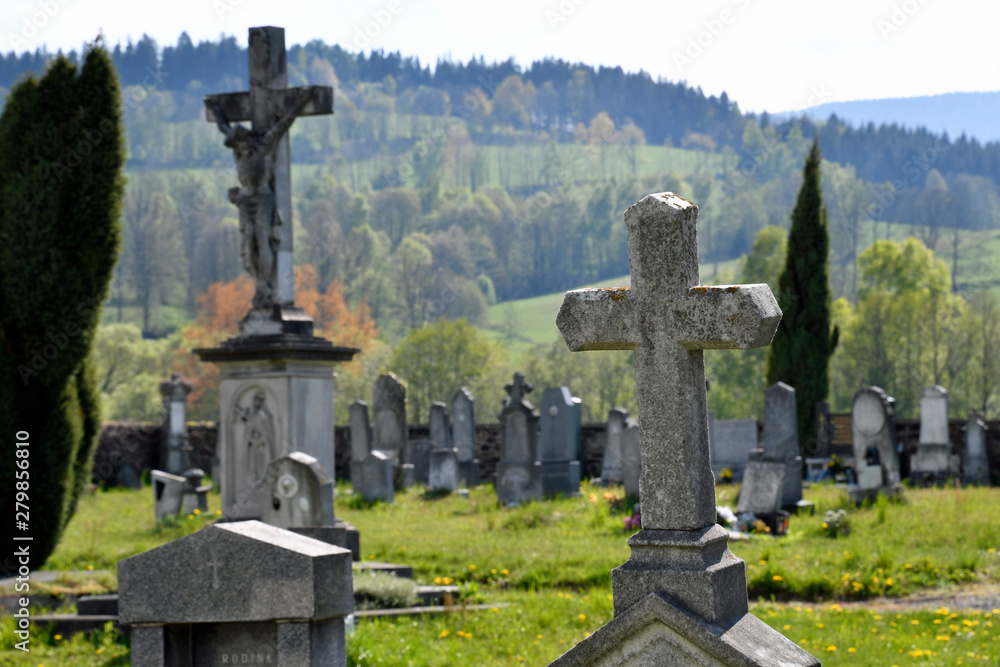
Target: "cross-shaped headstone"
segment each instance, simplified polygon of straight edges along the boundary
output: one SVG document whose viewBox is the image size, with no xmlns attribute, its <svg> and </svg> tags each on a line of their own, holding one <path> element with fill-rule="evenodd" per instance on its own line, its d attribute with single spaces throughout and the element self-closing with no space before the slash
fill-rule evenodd
<svg viewBox="0 0 1000 667">
<path fill-rule="evenodd" d="M 782 314 L 767 284 L 720 286 L 700 286 L 696 231 L 697 206 L 670 192 L 648 195 L 625 212 L 630 260 L 631 288 L 597 288 L 567 292 L 556 321 L 570 350 L 635 350 L 636 381 L 641 442 L 641 470 L 640 481 L 641 517 L 643 530 L 697 530 L 716 523 L 714 487 L 707 428 L 707 409 L 703 349 L 734 348 L 746 349 L 770 344 Z"/>
<path fill-rule="evenodd" d="M 533 391 L 533 384 L 525 382 L 525 376 L 523 372 L 515 372 L 513 382 L 505 385 L 505 390 L 509 397 L 507 401 L 508 404 L 518 404 L 526 400 L 525 396 Z"/>
<path fill-rule="evenodd" d="M 252 131 L 262 144 L 269 130 L 287 129 L 296 116 L 333 114 L 333 89 L 326 86 L 287 88 L 286 56 L 284 28 L 266 26 L 250 28 L 248 53 L 250 90 L 243 92 L 209 95 L 205 97 L 207 121 L 224 123 L 250 120 Z M 273 305 L 290 306 L 294 303 L 293 243 L 289 140 L 287 133 L 283 131 L 273 147 L 260 145 L 257 150 L 268 151 L 266 158 L 272 160 L 273 170 L 271 188 L 281 219 L 280 237 L 275 265 L 271 273 L 277 300 Z M 238 168 L 242 182 L 245 176 L 238 160 Z M 255 307 L 261 301 L 255 297 Z M 224 118 L 217 117 L 220 109 Z"/>
</svg>

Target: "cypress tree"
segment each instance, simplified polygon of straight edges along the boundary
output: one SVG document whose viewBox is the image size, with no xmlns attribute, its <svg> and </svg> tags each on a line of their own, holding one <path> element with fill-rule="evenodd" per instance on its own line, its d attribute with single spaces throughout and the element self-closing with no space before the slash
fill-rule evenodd
<svg viewBox="0 0 1000 667">
<path fill-rule="evenodd" d="M 818 141 L 814 141 L 804 166 L 802 183 L 792 214 L 784 269 L 779 278 L 777 297 L 783 316 L 767 354 L 767 385 L 781 381 L 795 388 L 800 448 L 807 454 L 815 453 L 816 429 L 815 404 L 826 399 L 829 391 L 828 365 L 837 343 L 838 330 L 831 331 L 830 313 L 832 300 L 828 274 L 829 241 L 826 210 L 823 204 L 820 169 L 821 159 Z"/>
<path fill-rule="evenodd" d="M 88 47 L 80 69 L 60 54 L 41 79 L 27 78 L 11 88 L 0 122 L 0 434 L 0 452 L 7 465 L 0 466 L 0 485 L 5 497 L 3 522 L 18 534 L 30 537 L 30 568 L 38 568 L 49 558 L 74 511 L 79 494 L 89 480 L 90 466 L 101 423 L 99 397 L 92 368 L 91 347 L 121 242 L 120 221 L 125 153 L 118 79 L 107 51 L 97 43 Z M 26 530 L 19 525 L 14 503 L 15 489 L 24 492 L 29 511 Z M 27 434 L 28 447 L 15 446 Z M 14 463 L 27 460 L 27 470 Z"/>
</svg>

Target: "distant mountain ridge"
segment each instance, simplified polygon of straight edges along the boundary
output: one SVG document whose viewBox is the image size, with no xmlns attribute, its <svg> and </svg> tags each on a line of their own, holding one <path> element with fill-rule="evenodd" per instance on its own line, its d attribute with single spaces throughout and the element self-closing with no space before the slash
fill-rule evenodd
<svg viewBox="0 0 1000 667">
<path fill-rule="evenodd" d="M 840 120 L 855 126 L 863 126 L 870 122 L 878 125 L 895 123 L 909 129 L 923 127 L 934 133 L 947 132 L 950 139 L 955 139 L 965 133 L 970 139 L 974 138 L 981 143 L 1000 141 L 1000 91 L 992 92 L 959 92 L 927 96 L 827 103 L 797 111 L 774 113 L 770 117 L 783 120 L 804 115 L 813 120 L 826 120 L 832 114 L 836 114 Z"/>
</svg>

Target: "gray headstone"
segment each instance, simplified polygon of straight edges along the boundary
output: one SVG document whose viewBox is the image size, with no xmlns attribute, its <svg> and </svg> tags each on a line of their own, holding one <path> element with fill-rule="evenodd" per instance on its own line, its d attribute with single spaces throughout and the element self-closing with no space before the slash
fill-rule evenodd
<svg viewBox="0 0 1000 667">
<path fill-rule="evenodd" d="M 785 383 L 779 382 L 767 388 L 765 395 L 763 430 L 761 441 L 763 459 L 767 461 L 780 462 L 786 466 L 781 502 L 783 506 L 794 506 L 802 497 L 802 461 L 799 451 L 795 389 Z"/>
<path fill-rule="evenodd" d="M 628 414 L 625 409 L 616 407 L 609 411 L 605 428 L 605 444 L 602 462 L 602 471 L 601 475 L 602 483 L 606 485 L 620 484 L 622 480 L 622 436 Z"/>
<path fill-rule="evenodd" d="M 356 400 L 349 407 L 350 421 L 351 453 L 351 460 L 361 462 L 367 457 L 371 450 L 371 428 L 369 422 L 368 404 L 361 400 Z"/>
<path fill-rule="evenodd" d="M 438 448 L 432 451 L 430 456 L 429 491 L 446 491 L 453 492 L 459 490 L 459 465 L 456 450 L 451 448 L 446 449 Z"/>
<path fill-rule="evenodd" d="M 453 446 L 457 449 L 460 462 L 471 461 L 477 457 L 475 426 L 474 399 L 470 391 L 463 387 L 454 394 L 451 402 Z"/>
<path fill-rule="evenodd" d="M 187 482 L 185 477 L 157 470 L 151 471 L 152 487 L 154 495 L 155 520 L 159 521 L 171 515 L 179 515 L 182 508 L 182 501 Z"/>
<path fill-rule="evenodd" d="M 394 468 L 392 459 L 385 452 L 374 450 L 362 463 L 362 495 L 366 501 L 376 501 L 380 500 L 389 503 L 394 502 Z"/>
<path fill-rule="evenodd" d="M 540 446 L 539 459 L 543 462 L 577 460 L 580 433 L 579 410 L 568 387 L 548 387 L 543 393 L 539 408 L 540 418 Z"/>
<path fill-rule="evenodd" d="M 118 563 L 119 623 L 131 627 L 131 663 L 138 666 L 253 664 L 346 666 L 343 619 L 354 610 L 350 551 L 252 520 L 210 525 L 197 532 Z"/>
<path fill-rule="evenodd" d="M 614 619 L 553 663 L 557 665 L 752 664 L 819 665 L 816 659 L 748 612 L 745 564 L 728 549 L 728 532 L 718 525 L 709 445 L 703 349 L 748 348 L 769 345 L 782 314 L 767 285 L 704 286 L 699 284 L 697 206 L 673 193 L 658 193 L 645 197 L 625 212 L 629 249 L 631 287 L 576 290 L 566 293 L 556 323 L 570 350 L 634 350 L 640 436 L 641 530 L 627 541 L 633 552 L 628 562 L 612 571 Z"/>
<path fill-rule="evenodd" d="M 633 418 L 627 418 L 626 423 L 621 435 L 622 473 L 622 480 L 627 496 L 639 497 L 639 483 L 641 472 L 640 432 L 637 420 Z"/>
<path fill-rule="evenodd" d="M 435 449 L 435 443 L 430 440 L 418 440 L 409 444 L 409 450 L 410 462 L 413 466 L 413 470 L 414 482 L 425 485 L 429 485 L 429 476 L 431 452 Z"/>
<path fill-rule="evenodd" d="M 952 449 L 950 443 L 947 404 L 947 391 L 939 386 L 924 388 L 921 396 L 920 435 L 917 449 L 910 462 L 911 478 L 918 482 L 923 481 L 941 480 L 951 472 Z"/>
<path fill-rule="evenodd" d="M 724 468 L 733 471 L 733 479 L 737 481 L 741 479 L 746 466 L 748 455 L 758 448 L 758 425 L 756 420 L 717 420 L 712 421 L 710 436 L 711 466 L 716 477 Z"/>
<path fill-rule="evenodd" d="M 313 456 L 300 452 L 292 452 L 284 457 L 274 460 L 268 465 L 267 482 L 258 501 L 261 512 L 261 522 L 284 529 L 323 526 L 332 526 L 334 522 L 333 502 L 334 498 L 334 481 Z"/>
<path fill-rule="evenodd" d="M 509 396 L 499 417 L 501 425 L 501 456 L 498 466 L 496 486 L 499 502 L 503 505 L 517 505 L 530 500 L 540 500 L 542 496 L 540 465 L 537 460 L 537 442 L 538 418 L 532 405 L 524 396 L 532 390 L 532 385 L 525 382 L 523 373 L 516 372 L 513 382 L 505 386 Z"/>
<path fill-rule="evenodd" d="M 977 415 L 973 415 L 965 427 L 966 444 L 963 465 L 963 481 L 967 484 L 990 484 L 988 453 L 986 447 L 986 425 Z"/>
<path fill-rule="evenodd" d="M 774 514 L 781 508 L 782 492 L 785 474 L 785 465 L 779 462 L 757 461 L 752 460 L 747 463 L 737 507 L 737 513 L 750 512 L 759 516 Z"/>
<path fill-rule="evenodd" d="M 380 376 L 374 385 L 372 411 L 372 432 L 373 436 L 372 449 L 387 453 L 395 465 L 407 461 L 406 450 L 408 435 L 405 412 L 406 408 L 405 388 L 394 374 L 387 373 Z"/>
<path fill-rule="evenodd" d="M 878 454 L 879 463 L 883 469 L 883 481 L 889 488 L 898 485 L 900 481 L 899 465 L 895 447 L 894 400 L 878 387 L 868 387 L 857 392 L 852 403 L 852 441 L 856 468 L 858 472 L 868 459 L 868 449 L 873 448 Z"/>
<path fill-rule="evenodd" d="M 430 439 L 438 448 L 447 449 L 451 449 L 451 430 L 449 419 L 448 409 L 445 403 L 441 402 L 433 402 L 430 408 L 429 422 L 430 432 Z"/>
<path fill-rule="evenodd" d="M 165 467 L 165 471 L 174 474 L 181 474 L 190 467 L 189 456 L 191 449 L 187 442 L 186 423 L 186 401 L 193 385 L 178 374 L 174 373 L 171 378 L 160 383 L 160 391 L 164 409 L 165 419 L 164 427 L 166 450 L 162 463 Z"/>
</svg>

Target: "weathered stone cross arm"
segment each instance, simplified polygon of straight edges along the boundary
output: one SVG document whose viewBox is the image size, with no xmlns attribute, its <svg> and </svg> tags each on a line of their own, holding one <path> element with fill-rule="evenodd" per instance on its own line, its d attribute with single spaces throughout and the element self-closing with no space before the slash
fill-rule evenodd
<svg viewBox="0 0 1000 667">
<path fill-rule="evenodd" d="M 333 113 L 333 89 L 328 86 L 313 85 L 296 88 L 276 88 L 269 91 L 276 99 L 272 113 L 276 114 L 274 121 L 289 115 L 300 116 L 325 115 Z M 254 109 L 251 103 L 251 93 L 247 91 L 206 95 L 206 101 L 217 103 L 229 122 L 253 120 Z M 210 104 L 206 104 L 206 120 L 213 123 L 217 120 L 214 110 Z M 296 110 L 303 94 L 308 94 L 308 99 L 300 110 Z"/>
<path fill-rule="evenodd" d="M 678 324 L 674 340 L 688 350 L 737 348 L 746 349 L 768 345 L 773 337 L 781 312 L 767 284 L 741 285 L 688 287 L 672 307 Z M 571 351 L 606 350 L 633 350 L 640 339 L 636 318 L 642 308 L 637 305 L 630 288 L 591 288 L 567 292 L 556 320 L 557 325 Z"/>
</svg>

